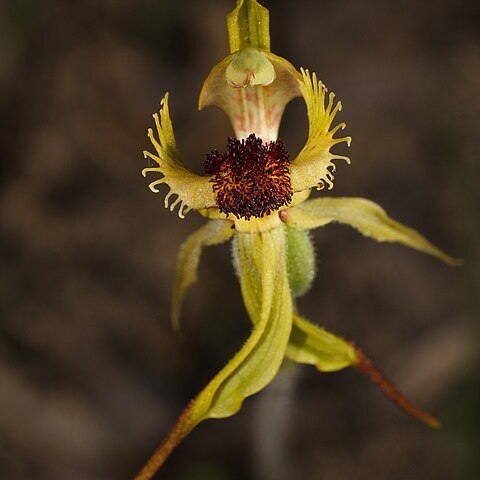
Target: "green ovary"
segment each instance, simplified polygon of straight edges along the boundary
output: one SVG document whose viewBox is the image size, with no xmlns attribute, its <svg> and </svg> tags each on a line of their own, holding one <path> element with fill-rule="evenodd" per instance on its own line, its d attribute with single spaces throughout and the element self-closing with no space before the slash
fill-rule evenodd
<svg viewBox="0 0 480 480">
<path fill-rule="evenodd" d="M 290 287 L 294 296 L 300 296 L 304 294 L 310 289 L 316 274 L 316 265 L 315 250 L 308 231 L 301 229 L 293 228 L 286 226 L 287 250 L 287 268 Z"/>
</svg>

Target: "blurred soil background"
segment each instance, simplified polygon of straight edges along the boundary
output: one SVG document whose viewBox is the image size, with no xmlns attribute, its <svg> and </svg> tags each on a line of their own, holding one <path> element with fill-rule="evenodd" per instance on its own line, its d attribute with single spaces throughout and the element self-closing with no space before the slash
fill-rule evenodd
<svg viewBox="0 0 480 480">
<path fill-rule="evenodd" d="M 184 342 L 179 344 L 169 328 L 170 296 L 179 244 L 205 221 L 193 212 L 184 221 L 163 208 L 163 194 L 153 195 L 141 175 L 147 129 L 165 91 L 171 92 L 171 110 L 179 146 L 188 166 L 201 173 L 205 152 L 223 148 L 232 130 L 221 110 L 196 111 L 199 90 L 211 67 L 228 53 L 225 16 L 234 6 L 234 0 L 84 0 L 2 0 L 0 8 L 0 478 L 6 480 L 128 480 L 145 461 L 185 404 L 240 347 L 250 330 L 226 245 L 208 249 L 201 260 L 200 279 L 188 296 L 183 315 Z M 340 225 L 314 232 L 320 270 L 312 292 L 299 302 L 306 317 L 360 344 L 407 395 L 443 419 L 442 431 L 430 431 L 395 410 L 371 384 L 352 370 L 323 375 L 310 368 L 286 368 L 268 389 L 245 402 L 242 412 L 229 420 L 204 422 L 175 452 L 158 478 L 173 480 L 367 480 L 471 480 L 480 478 L 480 394 L 479 390 L 480 174 L 480 8 L 477 0 L 382 1 L 378 0 L 264 1 L 271 11 L 272 49 L 298 66 L 309 67 L 344 102 L 340 116 L 353 140 L 350 166 L 339 163 L 333 195 L 365 196 L 381 204 L 393 217 L 417 229 L 447 251 L 466 260 L 464 267 L 452 268 L 400 246 L 375 243 Z M 308 133 L 304 105 L 297 98 L 288 109 L 280 132 L 293 158 Z"/>
</svg>

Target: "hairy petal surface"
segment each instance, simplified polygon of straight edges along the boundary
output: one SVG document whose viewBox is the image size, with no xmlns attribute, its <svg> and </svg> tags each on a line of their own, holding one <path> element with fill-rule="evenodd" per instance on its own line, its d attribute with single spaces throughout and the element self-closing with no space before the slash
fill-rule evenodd
<svg viewBox="0 0 480 480">
<path fill-rule="evenodd" d="M 350 145 L 351 137 L 333 138 L 337 132 L 345 128 L 345 123 L 341 123 L 332 128 L 332 124 L 337 112 L 341 110 L 341 102 L 334 103 L 334 94 L 330 93 L 326 103 L 326 87 L 317 80 L 316 74 L 310 75 L 308 70 L 301 69 L 302 77 L 300 84 L 300 89 L 306 104 L 309 123 L 309 132 L 307 142 L 295 160 L 292 161 L 291 170 L 292 187 L 294 191 L 301 191 L 315 187 L 321 189 L 327 184 L 329 189 L 333 188 L 333 174 L 336 168 L 332 160 L 341 159 L 351 163 L 348 157 L 333 154 L 329 151 L 335 144 L 344 143 Z"/>
<path fill-rule="evenodd" d="M 357 198 L 341 197 L 337 198 L 320 198 L 307 201 L 300 205 L 290 208 L 286 217 L 286 224 L 292 227 L 308 229 L 320 227 L 332 222 L 337 222 L 351 226 L 364 235 L 380 242 L 396 242 L 433 256 L 450 265 L 457 265 L 461 263 L 438 248 L 416 231 L 390 218 L 379 205 L 367 199 Z"/>
<path fill-rule="evenodd" d="M 176 275 L 173 289 L 172 312 L 171 319 L 174 330 L 178 332 L 180 325 L 179 319 L 183 301 L 188 288 L 196 282 L 199 263 L 203 247 L 215 245 L 228 241 L 234 235 L 234 230 L 230 221 L 222 220 L 211 220 L 189 236 L 187 240 L 181 246 L 178 258 Z"/>
<path fill-rule="evenodd" d="M 170 118 L 167 93 L 162 100 L 160 112 L 153 115 L 157 133 L 157 139 L 152 129 L 148 129 L 148 137 L 156 151 L 156 155 L 144 150 L 144 157 L 153 161 L 157 166 L 143 169 L 141 174 L 145 177 L 147 173 L 159 173 L 163 177 L 150 183 L 149 187 L 154 193 L 158 193 L 157 185 L 166 184 L 169 188 L 165 201 L 165 207 L 173 211 L 178 204 L 178 214 L 180 218 L 184 218 L 184 214 L 191 209 L 200 209 L 215 206 L 215 197 L 208 177 L 199 176 L 185 168 L 180 158 L 176 145 L 172 123 Z M 170 203 L 172 196 L 177 197 Z"/>
<path fill-rule="evenodd" d="M 283 228 L 279 228 L 256 234 L 236 234 L 236 245 L 239 275 L 242 293 L 248 312 L 252 315 L 253 329 L 251 335 L 241 349 L 213 379 L 198 396 L 193 399 L 181 415 L 171 431 L 136 478 L 136 480 L 146 480 L 151 478 L 182 439 L 200 422 L 209 418 L 221 418 L 233 415 L 240 409 L 245 398 L 256 393 L 270 383 L 281 365 L 290 335 L 292 318 L 292 307 L 285 262 L 285 240 Z M 259 298 L 261 308 L 256 308 L 258 303 Z"/>
</svg>

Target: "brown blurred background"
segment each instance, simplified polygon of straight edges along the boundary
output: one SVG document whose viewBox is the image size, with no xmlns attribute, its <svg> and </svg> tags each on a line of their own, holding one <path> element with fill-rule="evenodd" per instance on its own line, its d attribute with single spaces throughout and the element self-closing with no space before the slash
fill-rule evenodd
<svg viewBox="0 0 480 480">
<path fill-rule="evenodd" d="M 225 15 L 234 7 L 234 0 L 85 0 L 4 0 L 0 2 L 0 467 L 0 479 L 58 480 L 130 479 L 172 424 L 180 410 L 240 346 L 250 331 L 226 245 L 208 249 L 201 260 L 200 281 L 189 294 L 183 316 L 185 343 L 179 344 L 169 329 L 170 297 L 178 245 L 204 221 L 193 212 L 184 221 L 163 208 L 163 194 L 153 196 L 139 172 L 145 164 L 141 152 L 147 147 L 146 130 L 165 90 L 171 91 L 171 108 L 178 143 L 188 166 L 200 172 L 205 153 L 223 146 L 232 129 L 220 110 L 195 111 L 199 90 L 210 68 L 228 53 Z M 312 292 L 299 302 L 305 316 L 360 344 L 411 398 L 440 417 L 445 427 L 432 432 L 396 411 L 366 380 L 352 371 L 323 375 L 308 367 L 285 369 L 274 384 L 244 404 L 242 411 L 230 420 L 204 422 L 175 452 L 158 478 L 173 480 L 255 480 L 312 479 L 467 480 L 480 478 L 479 299 L 480 268 L 479 225 L 480 12 L 478 0 L 383 1 L 377 0 L 263 1 L 271 9 L 273 51 L 316 72 L 343 103 L 342 119 L 353 138 L 350 167 L 340 163 L 333 194 L 367 197 L 381 204 L 393 217 L 421 231 L 445 250 L 465 259 L 465 267 L 449 268 L 433 259 L 395 245 L 377 244 L 344 227 L 334 226 L 314 232 L 320 270 Z M 297 99 L 288 109 L 280 134 L 293 156 L 307 136 L 303 103 Z"/>
</svg>

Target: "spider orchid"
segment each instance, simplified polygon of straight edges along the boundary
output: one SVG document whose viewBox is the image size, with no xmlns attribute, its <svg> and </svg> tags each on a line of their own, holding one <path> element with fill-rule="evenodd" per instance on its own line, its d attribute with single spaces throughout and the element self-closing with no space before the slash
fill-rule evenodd
<svg viewBox="0 0 480 480">
<path fill-rule="evenodd" d="M 210 220 L 186 240 L 180 251 L 173 295 L 172 322 L 178 330 L 181 305 L 188 288 L 196 281 L 202 248 L 232 240 L 233 260 L 246 310 L 253 326 L 250 336 L 239 351 L 196 397 L 187 406 L 169 433 L 137 476 L 135 480 L 150 480 L 182 439 L 203 420 L 233 416 L 240 408 L 245 398 L 258 392 L 272 381 L 285 358 L 314 366 L 321 372 L 330 372 L 352 366 L 368 376 L 398 407 L 431 427 L 438 427 L 437 420 L 407 400 L 378 370 L 358 347 L 309 322 L 296 311 L 295 299 L 309 289 L 315 275 L 315 256 L 308 230 L 336 222 L 349 225 L 364 235 L 381 242 L 396 242 L 434 256 L 451 265 L 458 263 L 415 231 L 391 219 L 379 205 L 361 198 L 336 198 L 324 197 L 308 200 L 311 189 L 333 188 L 335 160 L 350 161 L 347 157 L 332 153 L 331 148 L 340 143 L 350 145 L 351 137 L 338 135 L 345 127 L 345 123 L 333 124 L 341 105 L 315 75 L 304 69 L 296 70 L 290 62 L 270 52 L 269 12 L 255 0 L 237 0 L 237 7 L 226 17 L 231 53 L 212 69 L 204 83 L 199 100 L 199 109 L 212 105 L 219 107 L 227 114 L 237 137 L 228 139 L 226 149 L 209 153 L 204 163 L 205 177 L 185 169 L 176 145 L 168 104 L 168 93 L 163 97 L 159 114 L 154 114 L 155 130 L 149 128 L 148 136 L 156 152 L 143 154 L 155 165 L 144 169 L 143 175 L 154 173 L 162 175 L 149 185 L 156 194 L 158 185 L 165 184 L 169 187 L 164 206 L 177 210 L 181 219 L 189 210 L 195 210 Z M 285 106 L 295 97 L 303 97 L 308 115 L 308 138 L 301 152 L 292 161 L 277 133 Z"/>
</svg>

